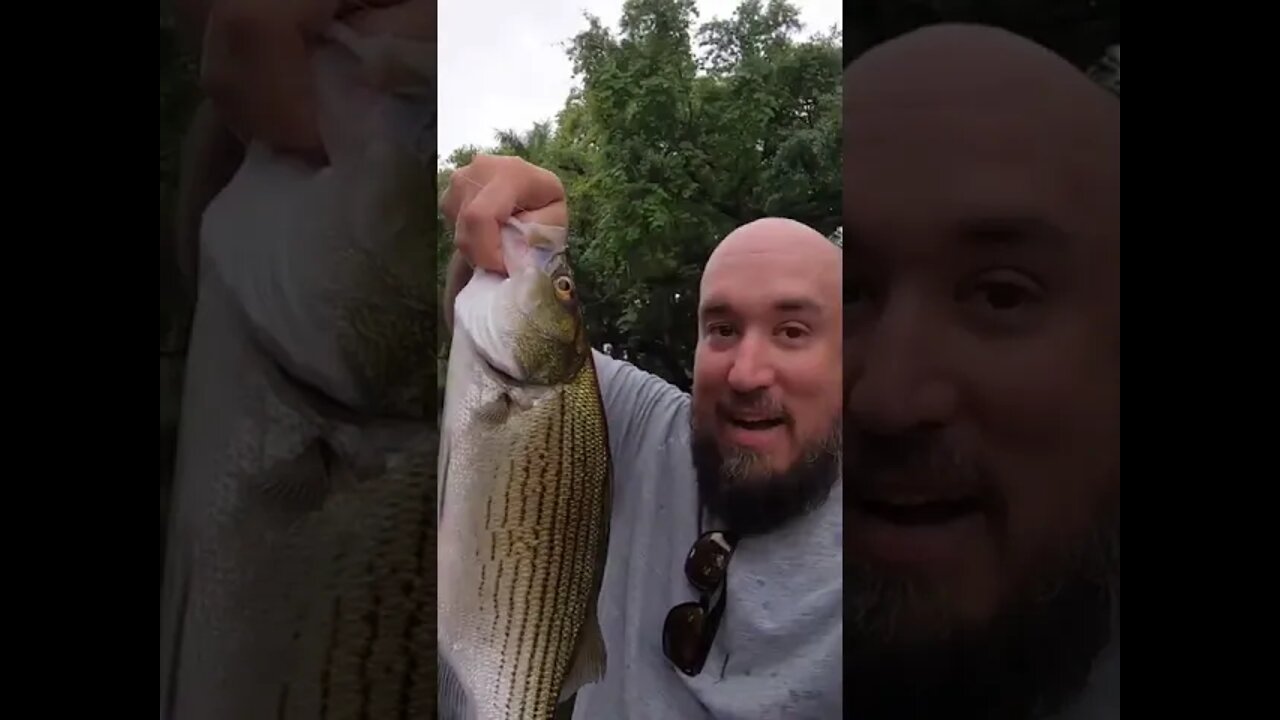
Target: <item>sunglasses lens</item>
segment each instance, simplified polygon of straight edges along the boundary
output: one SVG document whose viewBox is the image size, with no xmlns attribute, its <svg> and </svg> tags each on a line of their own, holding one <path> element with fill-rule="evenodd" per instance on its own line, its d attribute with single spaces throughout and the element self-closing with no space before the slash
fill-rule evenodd
<svg viewBox="0 0 1280 720">
<path fill-rule="evenodd" d="M 732 550 L 730 542 L 722 532 L 714 531 L 703 535 L 693 546 L 686 560 L 685 571 L 690 583 L 700 591 L 710 592 L 723 581 Z"/>
<path fill-rule="evenodd" d="M 673 608 L 669 613 L 664 624 L 663 633 L 663 651 L 667 658 L 684 673 L 693 676 L 699 673 L 705 658 L 704 640 L 705 612 L 697 603 L 684 603 Z"/>
</svg>

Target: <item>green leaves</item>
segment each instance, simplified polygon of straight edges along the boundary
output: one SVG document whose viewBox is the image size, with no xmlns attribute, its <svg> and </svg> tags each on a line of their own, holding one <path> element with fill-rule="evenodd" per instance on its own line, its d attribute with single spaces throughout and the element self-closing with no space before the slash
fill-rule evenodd
<svg viewBox="0 0 1280 720">
<path fill-rule="evenodd" d="M 556 172 L 566 186 L 572 224 L 570 246 L 594 347 L 609 343 L 640 366 L 688 389 L 696 338 L 697 291 L 702 266 L 719 239 L 740 225 L 770 214 L 794 218 L 828 234 L 840 225 L 840 34 L 828 28 L 810 38 L 802 34 L 796 7 L 781 0 L 744 2 L 730 19 L 711 19 L 699 28 L 693 0 L 628 0 L 615 33 L 599 19 L 587 15 L 584 29 L 565 45 L 580 87 L 567 100 L 554 125 L 540 123 L 526 133 L 500 132 L 491 151 L 518 155 Z M 456 166 L 475 153 L 458 152 L 450 160 Z M 441 242 L 447 256 L 452 240 L 442 229 Z"/>
</svg>

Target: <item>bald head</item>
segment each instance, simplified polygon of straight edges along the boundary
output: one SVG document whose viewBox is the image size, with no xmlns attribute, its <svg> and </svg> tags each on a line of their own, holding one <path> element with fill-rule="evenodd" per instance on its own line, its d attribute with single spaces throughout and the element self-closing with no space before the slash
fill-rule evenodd
<svg viewBox="0 0 1280 720">
<path fill-rule="evenodd" d="M 985 135 L 987 140 L 1005 139 L 1010 153 L 1018 153 L 1033 161 L 1060 160 L 1067 154 L 1096 165 L 1108 161 L 1118 169 L 1120 117 L 1119 100 L 1058 55 L 1030 41 L 1000 29 L 977 25 L 936 25 L 910 33 L 872 49 L 846 69 L 844 84 L 844 125 L 851 131 L 850 150 L 857 153 L 861 142 L 877 142 L 880 134 L 891 132 L 914 143 L 912 133 L 969 142 L 973 136 Z"/>
<path fill-rule="evenodd" d="M 713 280 L 724 267 L 732 267 L 745 262 L 768 262 L 782 260 L 815 281 L 834 284 L 836 295 L 839 291 L 840 250 L 828 239 L 807 225 L 791 219 L 770 217 L 757 220 L 741 226 L 730 233 L 719 243 L 708 259 L 703 276 L 704 290 L 709 277 Z"/>
<path fill-rule="evenodd" d="M 845 162 L 844 171 L 846 234 L 852 243 L 872 230 L 866 225 L 878 223 L 901 237 L 900 223 L 919 224 L 932 211 L 937 222 L 957 222 L 961 215 L 976 213 L 1060 214 L 1061 231 L 1096 237 L 1102 229 L 1118 245 L 1120 101 L 1058 55 L 1028 40 L 999 29 L 974 25 L 937 25 L 908 34 L 870 50 L 846 70 L 844 93 Z"/>
<path fill-rule="evenodd" d="M 1019 96 L 1052 98 L 1066 105 L 1083 102 L 1110 107 L 1115 105 L 1114 98 L 1063 58 L 1044 47 L 1004 30 L 983 25 L 945 24 L 930 26 L 904 35 L 872 49 L 847 68 L 845 76 L 846 89 L 855 101 L 872 94 L 919 98 L 921 92 L 959 97 L 976 92 L 1001 100 Z"/>
</svg>

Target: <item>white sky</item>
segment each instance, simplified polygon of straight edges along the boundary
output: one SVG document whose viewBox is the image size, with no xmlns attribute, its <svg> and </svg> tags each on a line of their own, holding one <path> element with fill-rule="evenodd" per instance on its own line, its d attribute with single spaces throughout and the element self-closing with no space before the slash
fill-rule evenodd
<svg viewBox="0 0 1280 720">
<path fill-rule="evenodd" d="M 554 120 L 575 83 L 563 43 L 587 27 L 583 12 L 594 14 L 616 31 L 624 0 L 569 0 L 563 3 L 510 0 L 443 0 L 438 7 L 438 145 L 441 161 L 463 145 L 488 146 L 494 144 L 494 132 L 506 129 L 525 131 L 538 121 Z M 800 10 L 803 36 L 841 25 L 842 0 L 791 0 Z M 713 19 L 730 17 L 740 0 L 697 0 L 698 25 Z"/>
</svg>

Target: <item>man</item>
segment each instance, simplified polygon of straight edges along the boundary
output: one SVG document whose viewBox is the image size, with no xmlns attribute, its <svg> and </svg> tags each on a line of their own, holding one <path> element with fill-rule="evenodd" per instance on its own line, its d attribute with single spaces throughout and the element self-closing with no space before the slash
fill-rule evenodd
<svg viewBox="0 0 1280 720">
<path fill-rule="evenodd" d="M 846 705 L 856 718 L 1119 718 L 1119 290 L 1120 286 L 1119 101 L 1050 52 L 1004 32 L 982 27 L 950 26 L 921 30 L 871 50 L 847 69 L 845 83 L 845 244 L 851 272 L 844 285 L 850 531 Z"/>
<path fill-rule="evenodd" d="M 789 219 L 760 219 L 726 236 L 708 259 L 701 282 L 692 396 L 629 364 L 596 353 L 616 475 L 610 544 L 599 610 L 609 666 L 602 680 L 579 691 L 575 718 L 841 718 L 842 585 L 842 508 L 839 472 L 841 353 L 840 250 L 815 231 Z M 563 193 L 553 175 L 514 158 L 477 157 L 452 183 L 444 201 L 445 217 L 456 218 L 460 250 L 489 269 L 502 271 L 497 225 L 518 207 L 564 222 Z M 465 263 L 455 263 L 448 301 L 471 272 Z M 722 560 L 727 562 L 727 586 L 720 581 Z"/>
</svg>

